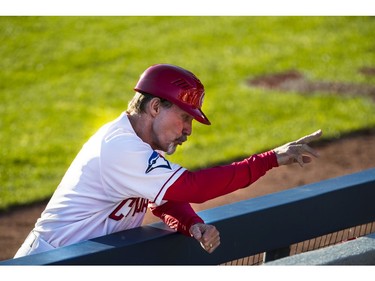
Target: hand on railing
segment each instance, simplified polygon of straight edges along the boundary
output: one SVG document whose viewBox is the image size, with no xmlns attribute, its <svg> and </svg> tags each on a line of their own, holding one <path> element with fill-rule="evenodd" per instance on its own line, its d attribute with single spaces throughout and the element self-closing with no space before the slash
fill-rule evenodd
<svg viewBox="0 0 375 281">
<path fill-rule="evenodd" d="M 203 249 L 209 253 L 212 253 L 220 244 L 220 236 L 219 232 L 216 228 L 215 226 L 201 223 L 198 223 L 191 226 L 189 231 L 190 231 L 191 236 L 195 238 L 198 242 L 199 241 Z"/>
<path fill-rule="evenodd" d="M 311 156 L 315 157 L 319 157 L 319 154 L 315 150 L 311 148 L 308 144 L 309 143 L 316 140 L 320 138 L 322 134 L 321 129 L 311 134 L 303 137 L 295 141 L 286 144 L 277 148 L 273 149 L 276 155 L 279 166 L 282 165 L 286 165 L 294 163 L 298 163 L 302 168 L 306 163 L 310 163 L 312 160 Z"/>
</svg>

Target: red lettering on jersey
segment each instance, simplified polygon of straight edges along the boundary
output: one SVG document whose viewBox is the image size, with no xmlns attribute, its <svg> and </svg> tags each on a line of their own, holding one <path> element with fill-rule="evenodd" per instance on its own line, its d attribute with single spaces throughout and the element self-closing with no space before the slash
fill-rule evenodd
<svg viewBox="0 0 375 281">
<path fill-rule="evenodd" d="M 136 213 L 145 212 L 147 211 L 148 203 L 148 199 L 141 198 L 137 198 L 136 204 L 136 208 L 135 206 L 133 213 L 133 217 L 135 214 Z"/>
<path fill-rule="evenodd" d="M 133 217 L 136 213 L 145 212 L 146 213 L 149 200 L 148 199 L 140 198 L 128 198 L 124 200 L 123 200 L 109 216 L 112 219 L 118 221 L 128 216 L 131 212 L 133 209 L 132 215 Z M 124 214 L 125 209 L 126 210 L 127 210 L 126 214 Z"/>
</svg>

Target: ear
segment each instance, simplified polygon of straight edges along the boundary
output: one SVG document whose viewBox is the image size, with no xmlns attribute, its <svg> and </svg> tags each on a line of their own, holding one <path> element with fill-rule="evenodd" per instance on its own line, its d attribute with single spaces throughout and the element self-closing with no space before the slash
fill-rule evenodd
<svg viewBox="0 0 375 281">
<path fill-rule="evenodd" d="M 159 98 L 153 98 L 149 103 L 149 110 L 152 117 L 153 117 L 157 116 L 160 112 L 161 102 Z"/>
</svg>

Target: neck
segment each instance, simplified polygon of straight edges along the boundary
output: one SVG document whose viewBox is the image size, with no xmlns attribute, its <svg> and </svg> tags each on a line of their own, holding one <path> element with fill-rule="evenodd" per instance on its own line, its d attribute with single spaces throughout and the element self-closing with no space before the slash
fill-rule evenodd
<svg viewBox="0 0 375 281">
<path fill-rule="evenodd" d="M 151 123 L 146 116 L 145 116 L 141 114 L 129 114 L 128 112 L 128 118 L 134 130 L 138 137 L 139 137 L 146 143 L 147 143 L 152 146 L 151 137 L 150 139 Z"/>
</svg>

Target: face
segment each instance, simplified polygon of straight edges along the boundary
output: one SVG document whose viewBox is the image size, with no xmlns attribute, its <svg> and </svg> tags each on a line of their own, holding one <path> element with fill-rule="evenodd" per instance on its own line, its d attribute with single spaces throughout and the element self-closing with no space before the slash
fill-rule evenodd
<svg viewBox="0 0 375 281">
<path fill-rule="evenodd" d="M 188 136 L 190 136 L 192 132 L 192 122 L 194 118 L 192 116 L 175 105 L 173 105 L 169 108 L 167 108 L 160 106 L 158 114 L 155 116 L 152 128 L 152 140 L 154 149 L 162 150 L 163 151 L 170 155 L 174 153 L 178 145 L 182 145 L 182 143 L 186 141 Z"/>
</svg>

